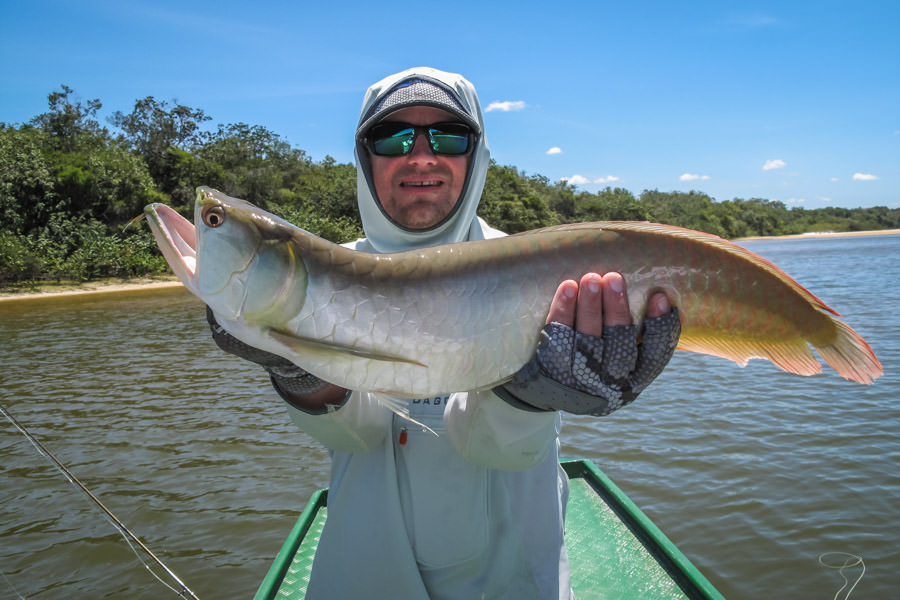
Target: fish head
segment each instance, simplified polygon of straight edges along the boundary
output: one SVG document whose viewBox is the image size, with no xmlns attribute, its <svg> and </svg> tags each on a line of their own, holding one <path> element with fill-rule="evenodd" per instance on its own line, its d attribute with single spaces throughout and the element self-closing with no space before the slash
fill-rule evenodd
<svg viewBox="0 0 900 600">
<path fill-rule="evenodd" d="M 307 282 L 307 270 L 292 241 L 295 226 L 247 202 L 201 186 L 197 191 L 193 224 L 172 209 L 162 204 L 152 204 L 144 209 L 156 241 L 168 263 L 186 288 L 212 308 L 216 315 L 230 321 L 241 321 L 273 327 L 278 327 L 298 312 L 304 301 Z"/>
</svg>

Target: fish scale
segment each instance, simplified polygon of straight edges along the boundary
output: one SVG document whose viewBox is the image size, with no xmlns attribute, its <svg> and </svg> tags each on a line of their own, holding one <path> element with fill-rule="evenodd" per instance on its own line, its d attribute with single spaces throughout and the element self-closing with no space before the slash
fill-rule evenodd
<svg viewBox="0 0 900 600">
<path fill-rule="evenodd" d="M 868 344 L 823 303 L 770 262 L 734 244 L 708 234 L 665 225 L 641 222 L 609 222 L 563 225 L 495 239 L 432 247 L 392 254 L 361 253 L 327 242 L 250 204 L 207 188 L 199 188 L 194 226 L 164 205 L 150 205 L 146 212 L 159 246 L 182 283 L 211 307 L 222 326 L 247 344 L 284 356 L 315 375 L 346 388 L 380 392 L 399 397 L 428 397 L 460 390 L 484 389 L 507 381 L 532 355 L 558 283 L 591 272 L 619 271 L 625 278 L 632 315 L 639 325 L 650 294 L 662 290 L 677 307 L 683 324 L 679 349 L 724 357 L 744 365 L 751 358 L 766 358 L 787 371 L 808 375 L 822 371 L 809 344 L 843 377 L 868 384 L 882 374 L 882 368 Z M 211 227 L 202 218 L 212 206 L 224 216 Z M 243 306 L 265 307 L 250 315 Z M 189 259 L 193 251 L 197 256 L 196 270 Z M 252 261 L 247 273 L 237 273 Z"/>
</svg>

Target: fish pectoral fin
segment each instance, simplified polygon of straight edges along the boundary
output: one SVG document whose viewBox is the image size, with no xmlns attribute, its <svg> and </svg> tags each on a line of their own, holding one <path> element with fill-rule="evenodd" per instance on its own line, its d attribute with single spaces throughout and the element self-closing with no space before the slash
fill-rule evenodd
<svg viewBox="0 0 900 600">
<path fill-rule="evenodd" d="M 385 362 L 401 362 L 427 368 L 427 365 L 415 360 L 402 357 L 379 354 L 371 351 L 301 337 L 281 331 L 271 329 L 267 332 L 274 339 L 300 353 L 314 353 L 329 356 L 344 356 L 349 355 L 361 358 Z"/>
<path fill-rule="evenodd" d="M 437 437 L 439 437 L 438 433 L 428 426 L 412 417 L 409 410 L 409 400 L 382 393 L 372 393 L 378 402 L 403 419 L 408 421 L 426 430 Z"/>
</svg>

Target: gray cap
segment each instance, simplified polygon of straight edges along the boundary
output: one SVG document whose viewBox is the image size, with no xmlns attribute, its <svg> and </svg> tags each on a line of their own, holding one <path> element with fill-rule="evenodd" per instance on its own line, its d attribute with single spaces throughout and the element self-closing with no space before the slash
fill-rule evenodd
<svg viewBox="0 0 900 600">
<path fill-rule="evenodd" d="M 389 114 L 400 109 L 411 106 L 431 106 L 448 112 L 457 116 L 461 120 L 473 128 L 475 132 L 480 132 L 478 124 L 465 110 L 449 89 L 437 82 L 419 77 L 415 77 L 400 82 L 371 107 L 362 123 L 357 130 L 357 138 L 361 139 L 372 125 L 376 124 Z"/>
</svg>

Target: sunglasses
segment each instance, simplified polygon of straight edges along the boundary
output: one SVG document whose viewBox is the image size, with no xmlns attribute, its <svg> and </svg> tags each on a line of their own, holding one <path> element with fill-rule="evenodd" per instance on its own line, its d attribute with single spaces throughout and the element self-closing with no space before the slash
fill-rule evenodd
<svg viewBox="0 0 900 600">
<path fill-rule="evenodd" d="M 437 123 L 425 126 L 411 124 L 400 122 L 382 122 L 371 127 L 366 136 L 366 143 L 370 151 L 375 155 L 393 157 L 409 154 L 412 150 L 419 134 L 425 135 L 433 152 L 440 155 L 455 156 L 467 154 L 472 146 L 473 130 L 467 125 L 457 122 Z"/>
</svg>

